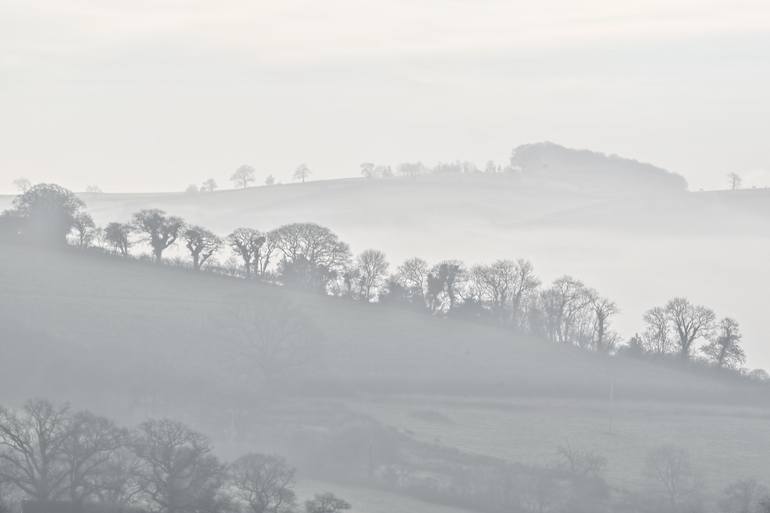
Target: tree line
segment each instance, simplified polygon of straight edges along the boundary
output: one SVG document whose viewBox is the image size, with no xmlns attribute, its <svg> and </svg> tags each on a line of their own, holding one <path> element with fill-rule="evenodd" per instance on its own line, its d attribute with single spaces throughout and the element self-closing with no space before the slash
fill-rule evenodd
<svg viewBox="0 0 770 513">
<path fill-rule="evenodd" d="M 215 454 L 210 439 L 181 423 L 170 419 L 148 420 L 133 429 L 120 428 L 111 420 L 86 411 L 75 411 L 67 405 L 59 406 L 44 400 L 30 400 L 17 410 L 0 407 L 0 508 L 9 508 L 12 502 L 23 500 L 51 506 L 54 512 L 64 504 L 104 506 L 104 510 L 169 513 L 292 513 L 300 511 L 295 491 L 295 469 L 279 456 L 249 452 L 230 463 L 222 462 Z M 302 510 L 306 513 L 337 513 L 351 508 L 348 503 L 330 493 L 322 493 L 305 502 Z"/>
<path fill-rule="evenodd" d="M 314 223 L 290 223 L 265 232 L 253 227 L 239 227 L 224 237 L 158 209 L 139 210 L 127 222 L 112 222 L 98 228 L 79 197 L 55 184 L 38 184 L 14 199 L 14 208 L 0 216 L 0 234 L 46 244 L 73 244 L 82 248 L 97 247 L 128 258 L 139 248 L 148 247 L 155 262 L 161 263 L 168 249 L 178 245 L 189 256 L 186 264 L 196 271 L 206 270 L 371 303 L 410 309 L 439 317 L 456 318 L 489 323 L 560 344 L 572 345 L 592 351 L 650 358 L 674 358 L 684 361 L 700 361 L 763 381 L 769 377 L 764 370 L 746 371 L 741 368 L 746 359 L 739 322 L 730 317 L 718 318 L 712 309 L 679 296 L 644 313 L 642 331 L 623 344 L 612 323 L 619 310 L 617 304 L 574 277 L 565 275 L 544 286 L 529 260 L 504 260 L 469 266 L 458 260 L 445 260 L 432 264 L 415 256 L 392 269 L 383 250 L 367 249 L 356 255 L 332 230 Z M 216 258 L 228 254 L 227 260 Z"/>
</svg>

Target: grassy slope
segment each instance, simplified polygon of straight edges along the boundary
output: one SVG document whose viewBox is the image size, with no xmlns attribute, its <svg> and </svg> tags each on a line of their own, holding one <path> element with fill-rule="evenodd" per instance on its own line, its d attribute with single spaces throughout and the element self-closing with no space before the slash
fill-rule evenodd
<svg viewBox="0 0 770 513">
<path fill-rule="evenodd" d="M 504 395 L 540 394 L 604 398 L 612 381 L 619 398 L 644 396 L 712 400 L 728 399 L 733 390 L 725 384 L 628 359 L 612 360 L 568 347 L 559 347 L 524 338 L 496 328 L 456 321 L 439 320 L 407 311 L 357 303 L 208 275 L 196 276 L 187 271 L 71 252 L 54 255 L 11 246 L 0 252 L 0 322 L 12 335 L 6 344 L 30 347 L 31 342 L 51 345 L 55 357 L 79 366 L 112 366 L 111 373 L 125 372 L 129 376 L 140 370 L 144 378 L 228 381 L 240 364 L 234 308 L 246 297 L 254 307 L 283 300 L 299 305 L 323 333 L 318 361 L 299 370 L 293 382 L 336 392 L 362 391 L 468 393 Z M 50 355 L 42 354 L 38 366 Z"/>
<path fill-rule="evenodd" d="M 1 247 L 0 252 L 0 324 L 4 329 L 0 347 L 0 403 L 35 395 L 69 399 L 79 405 L 92 405 L 124 419 L 142 414 L 136 398 L 172 401 L 182 419 L 207 410 L 212 388 L 243 406 L 252 398 L 233 375 L 243 368 L 229 328 L 231 299 L 249 295 L 257 305 L 284 300 L 300 305 L 325 335 L 319 363 L 301 368 L 293 378 L 298 423 L 322 397 L 336 398 L 352 409 L 408 432 L 419 440 L 517 461 L 549 462 L 559 444 L 595 449 L 607 456 L 612 484 L 637 487 L 646 450 L 659 443 L 672 442 L 691 448 L 709 486 L 744 475 L 768 475 L 770 465 L 758 450 L 769 438 L 767 391 L 719 382 L 670 369 L 629 360 L 606 358 L 518 337 L 497 329 L 459 322 L 437 320 L 400 310 L 358 304 L 229 279 L 72 252 L 53 255 L 19 247 Z M 616 393 L 613 434 L 609 434 L 608 385 L 614 380 Z M 439 412 L 447 422 L 414 415 L 414 411 Z"/>
<path fill-rule="evenodd" d="M 225 234 L 240 224 L 266 229 L 288 222 L 310 220 L 330 226 L 357 251 L 370 247 L 382 248 L 394 264 L 414 255 L 433 261 L 444 258 L 460 258 L 472 263 L 499 258 L 530 258 L 545 282 L 565 273 L 575 275 L 617 302 L 622 310 L 615 326 L 625 338 L 640 330 L 641 312 L 678 294 L 714 308 L 720 315 L 733 316 L 742 322 L 751 367 L 770 367 L 770 347 L 766 343 L 764 296 L 769 283 L 765 278 L 770 246 L 770 190 L 757 190 L 648 196 L 630 193 L 614 194 L 524 184 L 506 175 L 463 175 L 384 180 L 346 179 L 192 195 L 180 193 L 83 195 L 98 223 L 127 219 L 139 208 L 159 207 Z M 0 209 L 9 204 L 10 197 L 0 198 Z"/>
</svg>

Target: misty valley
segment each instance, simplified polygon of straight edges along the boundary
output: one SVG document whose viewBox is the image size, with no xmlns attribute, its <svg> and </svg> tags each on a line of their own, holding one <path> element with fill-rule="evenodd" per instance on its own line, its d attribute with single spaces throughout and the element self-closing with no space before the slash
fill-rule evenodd
<svg viewBox="0 0 770 513">
<path fill-rule="evenodd" d="M 105 193 L 95 186 L 80 194 L 56 184 L 17 180 L 18 195 L 0 196 L 0 468 L 0 512 L 273 513 L 461 513 L 687 512 L 760 513 L 770 512 L 770 390 L 764 301 L 756 300 L 766 287 L 770 193 L 764 189 L 743 189 L 736 174 L 725 192 L 690 192 L 682 176 L 638 161 L 540 143 L 516 147 L 507 163 L 361 164 L 359 178 L 313 181 L 310 166 L 298 166 L 288 185 L 270 175 L 258 186 L 254 167 L 243 165 L 232 174 L 233 189 L 220 189 L 214 178 L 176 193 Z"/>
</svg>

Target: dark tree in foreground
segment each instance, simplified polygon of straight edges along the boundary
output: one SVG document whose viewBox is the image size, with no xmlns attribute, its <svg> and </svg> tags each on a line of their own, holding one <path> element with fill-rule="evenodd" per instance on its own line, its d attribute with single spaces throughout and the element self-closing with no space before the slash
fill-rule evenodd
<svg viewBox="0 0 770 513">
<path fill-rule="evenodd" d="M 0 477 L 0 482 L 11 483 L 34 500 L 45 501 L 55 500 L 63 496 L 68 489 L 68 478 L 69 470 L 65 462 L 65 458 L 71 427 L 68 407 L 55 407 L 46 401 L 35 400 L 27 402 L 19 413 L 0 407 Z"/>
<path fill-rule="evenodd" d="M 351 509 L 351 505 L 347 502 L 337 497 L 331 493 L 316 494 L 313 500 L 307 501 L 305 504 L 306 513 L 339 513 L 339 512 Z"/>
<path fill-rule="evenodd" d="M 52 184 L 39 184 L 30 188 L 14 199 L 12 213 L 23 220 L 24 234 L 31 240 L 39 243 L 61 245 L 66 244 L 66 237 L 73 228 L 76 218 L 80 213 L 85 204 L 70 191 L 58 185 Z"/>
<path fill-rule="evenodd" d="M 192 225 L 184 230 L 183 237 L 186 247 L 190 253 L 193 263 L 194 270 L 200 270 L 207 260 L 210 258 L 220 249 L 222 242 L 220 238 L 208 230 L 199 226 Z"/>
<path fill-rule="evenodd" d="M 126 223 L 111 222 L 104 228 L 104 239 L 112 248 L 123 256 L 128 256 L 131 245 L 130 236 L 133 230 L 133 226 Z"/>
<path fill-rule="evenodd" d="M 104 481 L 103 477 L 112 463 L 113 454 L 125 445 L 127 440 L 125 432 L 119 429 L 109 420 L 86 411 L 75 413 L 69 420 L 69 431 L 64 448 L 64 459 L 68 476 L 68 488 L 67 495 L 69 500 L 75 502 L 81 502 L 88 498 L 100 496 L 103 491 Z"/>
<path fill-rule="evenodd" d="M 224 476 L 223 468 L 213 453 L 208 439 L 178 422 L 164 419 L 147 421 L 140 426 L 133 442 L 133 449 L 140 461 L 137 473 L 138 484 L 146 499 L 158 510 L 165 513 L 193 513 L 209 510 L 217 501 L 217 493 L 222 483 Z"/>
<path fill-rule="evenodd" d="M 285 460 L 276 456 L 252 453 L 242 456 L 231 465 L 229 470 L 230 480 L 236 496 L 242 502 L 246 504 L 250 513 L 293 513 L 296 503 L 296 496 L 293 490 L 295 470 L 287 464 Z"/>
<path fill-rule="evenodd" d="M 184 222 L 181 218 L 167 215 L 163 210 L 155 209 L 149 209 L 147 210 L 142 210 L 134 214 L 133 219 L 133 224 L 136 231 L 146 235 L 147 241 L 151 246 L 155 260 L 161 262 L 163 251 L 172 245 L 176 242 L 184 226 Z"/>
<path fill-rule="evenodd" d="M 114 454 L 125 444 L 125 434 L 110 421 L 85 411 L 72 413 L 67 407 L 57 407 L 44 400 L 34 400 L 26 403 L 19 413 L 0 408 L 0 482 L 4 481 L 12 484 L 33 499 L 43 501 L 65 499 L 75 502 L 101 497 L 105 491 L 105 475 L 109 470 Z"/>
<path fill-rule="evenodd" d="M 255 229 L 242 227 L 235 230 L 228 236 L 227 241 L 233 251 L 243 260 L 245 273 L 247 278 L 251 275 L 254 265 L 257 261 L 260 254 L 261 247 L 266 242 L 266 237 L 259 231 Z"/>
</svg>

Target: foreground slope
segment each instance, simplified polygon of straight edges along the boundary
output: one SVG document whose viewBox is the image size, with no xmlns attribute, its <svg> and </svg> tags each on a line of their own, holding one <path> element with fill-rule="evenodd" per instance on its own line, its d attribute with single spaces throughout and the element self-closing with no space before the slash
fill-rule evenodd
<svg viewBox="0 0 770 513">
<path fill-rule="evenodd" d="M 227 456 L 255 450 L 285 454 L 303 470 L 301 475 L 341 481 L 365 474 L 372 442 L 402 455 L 402 464 L 418 465 L 410 454 L 433 454 L 432 469 L 455 468 L 459 461 L 472 470 L 475 458 L 486 457 L 530 465 L 549 465 L 559 446 L 567 444 L 607 456 L 607 479 L 613 486 L 641 489 L 646 451 L 664 442 L 690 449 L 710 495 L 737 477 L 764 476 L 770 469 L 759 450 L 767 442 L 770 401 L 765 387 L 716 380 L 677 369 L 621 358 L 610 358 L 522 337 L 487 326 L 436 319 L 401 310 L 351 302 L 238 280 L 71 250 L 55 253 L 16 246 L 1 246 L 0 257 L 0 404 L 13 404 L 29 396 L 45 396 L 93 408 L 130 424 L 151 415 L 167 415 L 186 421 L 212 435 Z M 281 313 L 269 305 L 295 305 L 290 314 L 310 322 L 317 334 L 300 363 L 264 379 L 256 354 L 244 350 L 253 334 L 241 308 Z M 367 491 L 365 485 L 354 496 L 362 511 L 432 508 Z M 318 457 L 317 437 L 322 435 L 323 449 L 347 464 L 342 470 Z"/>
<path fill-rule="evenodd" d="M 706 401 L 732 400 L 737 389 L 750 401 L 756 388 L 738 389 L 684 372 L 628 359 L 606 357 L 523 337 L 492 327 L 442 319 L 373 304 L 363 304 L 229 278 L 73 251 L 54 253 L 8 245 L 0 253 L 0 323 L 3 327 L 3 379 L 19 379 L 37 393 L 62 393 L 68 388 L 82 386 L 85 392 L 97 378 L 107 380 L 101 391 L 114 387 L 127 393 L 131 386 L 174 385 L 195 381 L 206 387 L 238 386 L 238 379 L 261 379 L 259 353 L 245 351 L 255 335 L 251 313 L 267 312 L 271 316 L 301 316 L 312 329 L 313 340 L 300 348 L 297 360 L 276 369 L 274 377 L 289 376 L 292 388 L 300 392 L 355 393 L 365 391 L 502 395 L 539 394 L 604 398 L 613 383 L 618 397 L 689 398 Z M 275 309 L 273 305 L 287 305 L 285 309 Z"/>
</svg>

